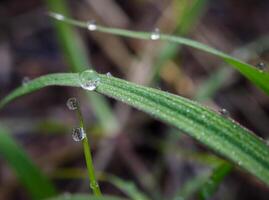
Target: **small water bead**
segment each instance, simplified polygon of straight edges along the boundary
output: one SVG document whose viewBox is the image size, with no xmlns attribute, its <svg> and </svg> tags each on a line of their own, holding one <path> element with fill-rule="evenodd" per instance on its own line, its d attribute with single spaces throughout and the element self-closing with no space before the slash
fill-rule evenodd
<svg viewBox="0 0 269 200">
<path fill-rule="evenodd" d="M 70 98 L 69 98 L 66 103 L 66 107 L 67 106 L 69 110 L 77 110 L 78 108 L 78 103 L 76 98 L 74 97 Z"/>
<path fill-rule="evenodd" d="M 30 82 L 30 78 L 28 77 L 23 77 L 22 82 L 23 87 L 24 86 L 28 84 Z"/>
<path fill-rule="evenodd" d="M 95 20 L 91 20 L 87 23 L 87 27 L 89 31 L 93 31 L 97 30 L 96 20 L 95 22 Z"/>
<path fill-rule="evenodd" d="M 99 78 L 97 73 L 95 71 L 91 70 L 87 70 L 83 72 L 79 75 L 80 84 L 82 88 L 88 90 L 92 91 L 95 90 L 100 82 L 100 78 Z"/>
<path fill-rule="evenodd" d="M 106 75 L 108 77 L 112 77 L 112 74 L 109 72 L 107 72 Z"/>
<path fill-rule="evenodd" d="M 150 38 L 152 40 L 156 40 L 160 39 L 160 30 L 157 28 L 151 33 Z"/>
<path fill-rule="evenodd" d="M 98 183 L 94 181 L 95 182 L 91 182 L 90 184 L 90 188 L 93 190 L 99 187 Z"/>
<path fill-rule="evenodd" d="M 222 116 L 227 117 L 231 116 L 230 115 L 230 113 L 225 109 L 223 108 L 219 110 L 219 112 Z"/>
<path fill-rule="evenodd" d="M 49 15 L 54 18 L 58 20 L 64 20 L 65 18 L 62 14 L 56 13 L 50 13 Z"/>
<path fill-rule="evenodd" d="M 264 70 L 266 68 L 266 64 L 264 62 L 260 62 L 256 64 L 256 67 L 260 70 Z"/>
<path fill-rule="evenodd" d="M 72 133 L 72 137 L 74 141 L 79 142 L 83 140 L 86 136 L 86 134 L 83 128 L 79 127 L 80 128 L 73 128 Z"/>
</svg>

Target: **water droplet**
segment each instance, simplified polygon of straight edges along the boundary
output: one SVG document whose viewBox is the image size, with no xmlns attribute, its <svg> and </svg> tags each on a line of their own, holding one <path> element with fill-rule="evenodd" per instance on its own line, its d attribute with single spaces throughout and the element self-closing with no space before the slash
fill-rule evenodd
<svg viewBox="0 0 269 200">
<path fill-rule="evenodd" d="M 95 189 L 99 187 L 98 183 L 94 181 L 95 182 L 91 182 L 90 184 L 90 188 L 94 190 Z"/>
<path fill-rule="evenodd" d="M 256 64 L 256 66 L 258 69 L 263 71 L 266 67 L 266 64 L 264 62 L 260 62 Z"/>
<path fill-rule="evenodd" d="M 71 199 L 72 196 L 71 195 L 69 192 L 64 192 L 63 197 L 65 200 L 70 199 Z"/>
<path fill-rule="evenodd" d="M 73 128 L 72 133 L 72 137 L 74 141 L 78 142 L 83 140 L 86 136 L 86 134 L 83 128 L 79 127 L 80 128 Z"/>
<path fill-rule="evenodd" d="M 219 110 L 219 112 L 222 116 L 227 117 L 229 117 L 230 114 L 229 113 L 226 109 L 223 108 Z"/>
<path fill-rule="evenodd" d="M 89 31 L 93 31 L 97 30 L 97 26 L 95 20 L 91 20 L 87 23 L 87 27 Z"/>
<path fill-rule="evenodd" d="M 28 77 L 23 77 L 22 82 L 23 87 L 24 86 L 28 84 L 30 82 L 30 78 Z"/>
<path fill-rule="evenodd" d="M 109 72 L 107 72 L 106 75 L 108 77 L 112 77 L 112 74 Z"/>
<path fill-rule="evenodd" d="M 78 108 L 78 103 L 76 98 L 74 97 L 70 98 L 69 98 L 66 103 L 66 107 L 67 106 L 69 110 L 77 110 Z"/>
<path fill-rule="evenodd" d="M 157 28 L 151 33 L 150 38 L 152 40 L 156 40 L 160 39 L 160 30 Z"/>
<path fill-rule="evenodd" d="M 56 13 L 49 13 L 50 16 L 58 20 L 64 20 L 65 18 L 62 14 Z"/>
<path fill-rule="evenodd" d="M 83 72 L 79 75 L 80 84 L 82 88 L 88 90 L 92 91 L 96 89 L 96 88 L 100 82 L 100 78 L 99 78 L 97 73 L 95 71 L 91 70 L 87 70 Z"/>
</svg>

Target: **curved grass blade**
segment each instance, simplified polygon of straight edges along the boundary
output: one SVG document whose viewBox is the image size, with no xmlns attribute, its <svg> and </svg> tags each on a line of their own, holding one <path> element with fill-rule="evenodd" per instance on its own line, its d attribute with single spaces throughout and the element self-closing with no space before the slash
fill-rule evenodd
<svg viewBox="0 0 269 200">
<path fill-rule="evenodd" d="M 52 184 L 41 172 L 32 162 L 28 157 L 24 151 L 14 140 L 10 135 L 7 130 L 0 126 L 0 155 L 5 159 L 16 174 L 17 177 L 22 184 L 28 191 L 32 198 L 37 200 L 46 198 L 56 195 L 56 190 Z"/>
<path fill-rule="evenodd" d="M 206 200 L 212 197 L 212 196 L 216 191 L 218 188 L 220 184 L 226 176 L 226 175 L 230 173 L 232 169 L 232 165 L 226 162 L 224 162 L 214 169 L 210 177 L 209 178 L 202 187 L 199 193 L 200 199 L 202 200 Z"/>
<path fill-rule="evenodd" d="M 196 41 L 182 37 L 169 35 L 165 34 L 160 34 L 160 40 L 184 45 L 206 52 L 216 56 L 224 60 L 224 61 L 232 66 L 252 82 L 258 87 L 262 89 L 269 96 L 269 72 L 260 70 L 255 67 L 227 54 L 220 51 L 211 47 Z M 106 27 L 98 25 L 96 28 L 96 31 L 127 37 L 133 38 L 140 39 L 150 40 L 151 36 L 151 33 L 145 32 L 139 32 L 121 29 L 115 28 Z M 60 21 L 64 22 L 69 23 L 76 26 L 84 28 L 88 28 L 88 23 L 68 18 L 65 18 Z M 51 13 L 51 17 L 55 17 L 55 13 Z"/>
<path fill-rule="evenodd" d="M 104 180 L 108 181 L 109 182 L 118 188 L 129 197 L 133 200 L 149 200 L 149 198 L 143 193 L 138 189 L 134 183 L 129 181 L 123 180 L 115 176 L 111 175 L 105 175 Z"/>
<path fill-rule="evenodd" d="M 63 194 L 65 195 L 60 195 L 60 196 L 47 199 L 48 200 L 128 200 L 126 199 L 110 196 L 104 196 L 98 197 L 90 195 L 84 194 Z"/>
<path fill-rule="evenodd" d="M 96 92 L 106 95 L 123 102 L 145 112 L 160 120 L 177 128 L 188 134 L 203 144 L 232 161 L 252 174 L 269 186 L 269 149 L 263 140 L 254 135 L 253 133 L 227 117 L 220 115 L 216 112 L 195 102 L 182 97 L 155 89 L 138 85 L 116 78 L 105 75 L 96 74 L 96 78 L 100 79 Z M 0 102 L 0 107 L 20 96 L 47 86 L 52 85 L 79 86 L 78 74 L 53 74 L 38 78 L 30 82 L 25 86 L 20 87 L 14 91 Z"/>
</svg>

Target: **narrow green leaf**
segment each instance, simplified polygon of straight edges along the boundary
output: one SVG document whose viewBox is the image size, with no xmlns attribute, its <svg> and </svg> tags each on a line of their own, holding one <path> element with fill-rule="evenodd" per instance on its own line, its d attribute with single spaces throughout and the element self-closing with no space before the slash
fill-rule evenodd
<svg viewBox="0 0 269 200">
<path fill-rule="evenodd" d="M 133 200 L 149 200 L 149 198 L 143 193 L 138 189 L 134 183 L 129 181 L 123 180 L 115 176 L 109 175 L 107 176 L 105 176 L 105 180 L 109 182 L 114 185 L 127 195 L 129 197 Z"/>
<path fill-rule="evenodd" d="M 123 102 L 145 112 L 166 123 L 176 127 L 183 131 L 210 148 L 216 152 L 224 156 L 249 172 L 258 178 L 269 186 L 269 149 L 263 140 L 254 135 L 253 133 L 227 117 L 221 115 L 214 111 L 195 102 L 182 97 L 155 89 L 138 85 L 116 78 L 105 75 L 96 74 L 97 78 L 100 79 L 96 91 Z M 22 86 L 14 91 L 0 102 L 0 107 L 4 106 L 8 102 L 20 96 L 49 85 L 55 85 L 78 86 L 78 74 L 53 74 L 38 78 L 32 81 L 25 86 Z"/>
<path fill-rule="evenodd" d="M 226 162 L 225 162 L 221 164 L 214 169 L 211 175 L 204 185 L 203 185 L 199 194 L 201 200 L 206 200 L 210 198 L 215 193 L 218 188 L 220 184 L 226 176 L 226 175 L 230 173 L 232 169 L 232 165 Z"/>
<path fill-rule="evenodd" d="M 84 194 L 65 194 L 60 196 L 47 199 L 48 200 L 128 200 L 126 199 L 110 196 L 104 196 L 98 197 L 90 195 Z"/>
<path fill-rule="evenodd" d="M 203 51 L 216 56 L 223 59 L 224 61 L 232 66 L 257 86 L 262 89 L 265 93 L 269 95 L 269 73 L 266 71 L 262 71 L 253 66 L 242 61 L 218 50 L 194 40 L 182 37 L 169 35 L 165 34 L 160 34 L 160 40 L 184 45 Z M 121 29 L 104 27 L 105 26 L 97 26 L 96 31 L 127 37 L 141 39 L 150 40 L 151 33 L 145 32 L 139 32 Z M 87 28 L 88 24 L 85 22 L 78 21 L 73 19 L 65 18 L 61 20 L 64 22 L 69 23 L 83 28 Z"/>
<path fill-rule="evenodd" d="M 56 190 L 52 184 L 41 172 L 33 163 L 21 147 L 16 143 L 7 130 L 0 126 L 0 155 L 5 159 L 16 174 L 16 175 L 19 180 L 28 191 L 32 198 L 37 200 L 47 198 L 52 196 L 56 194 Z"/>
</svg>

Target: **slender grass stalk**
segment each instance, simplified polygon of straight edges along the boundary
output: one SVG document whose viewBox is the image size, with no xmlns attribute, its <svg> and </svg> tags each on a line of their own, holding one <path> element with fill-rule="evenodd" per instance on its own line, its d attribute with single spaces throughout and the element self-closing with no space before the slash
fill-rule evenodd
<svg viewBox="0 0 269 200">
<path fill-rule="evenodd" d="M 91 155 L 90 148 L 91 150 L 90 145 L 88 141 L 87 134 L 85 133 L 86 135 L 84 139 L 82 140 L 84 152 L 84 154 L 86 162 L 88 174 L 90 182 L 90 187 L 92 190 L 95 196 L 100 196 L 102 195 L 98 182 L 96 178 L 95 173 L 92 156 Z M 78 101 L 77 103 L 77 108 L 76 110 L 77 116 L 79 120 L 80 128 L 85 131 L 86 130 L 85 127 L 83 118 L 80 107 Z"/>
<path fill-rule="evenodd" d="M 88 58 L 88 54 L 84 44 L 80 36 L 76 31 L 71 25 L 66 23 L 62 23 L 58 21 L 55 21 L 54 25 L 58 40 L 60 44 L 61 49 L 65 58 L 68 62 L 69 67 L 70 71 L 75 72 L 81 72 L 90 68 L 91 68 L 91 64 Z M 105 133 L 110 134 L 117 132 L 119 126 L 108 103 L 105 98 L 97 94 L 86 92 L 87 96 L 89 99 L 89 103 L 93 111 Z M 66 16 L 70 16 L 70 12 L 68 8 L 67 4 L 65 0 L 46 0 L 47 8 L 52 12 L 59 12 Z"/>
<path fill-rule="evenodd" d="M 222 59 L 227 63 L 232 66 L 243 75 L 251 81 L 258 87 L 264 91 L 269 96 L 269 74 L 266 70 L 262 70 L 258 69 L 254 66 L 246 63 L 242 61 L 223 52 L 201 43 L 197 41 L 182 37 L 164 34 L 156 33 L 143 32 L 139 32 L 121 29 L 94 25 L 94 29 L 91 23 L 76 20 L 68 18 L 60 14 L 54 13 L 50 13 L 49 15 L 54 18 L 63 22 L 71 24 L 82 28 L 86 28 L 92 31 L 96 31 L 132 38 L 148 40 L 161 40 L 169 42 L 174 43 L 185 45 L 205 52 L 218 57 Z M 154 33 L 154 39 L 152 37 Z"/>
</svg>

